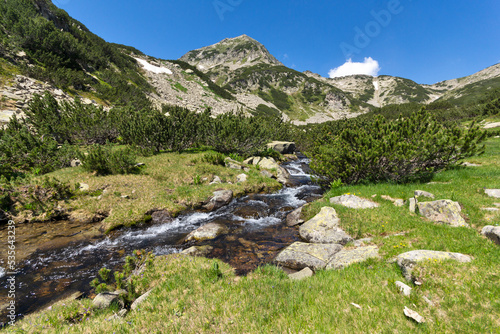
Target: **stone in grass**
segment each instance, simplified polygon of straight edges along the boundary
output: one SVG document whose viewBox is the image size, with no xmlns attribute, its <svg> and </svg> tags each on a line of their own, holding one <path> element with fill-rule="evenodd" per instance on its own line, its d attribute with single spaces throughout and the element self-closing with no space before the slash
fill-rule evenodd
<svg viewBox="0 0 500 334">
<path fill-rule="evenodd" d="M 417 204 L 418 208 L 420 214 L 428 219 L 439 223 L 443 223 L 454 227 L 465 226 L 467 227 L 468 225 L 460 214 L 461 210 L 460 203 L 449 200 L 437 200 L 439 201 L 425 202 L 421 202 Z"/>
<path fill-rule="evenodd" d="M 279 165 L 274 159 L 274 158 L 270 157 L 272 158 L 263 158 L 259 161 L 258 165 L 260 168 L 272 170 L 270 169 L 278 169 Z"/>
<path fill-rule="evenodd" d="M 425 319 L 420 315 L 416 312 L 412 310 L 405 306 L 404 310 L 404 314 L 415 321 L 420 324 L 425 322 Z"/>
<path fill-rule="evenodd" d="M 246 174 L 242 173 L 242 174 L 237 175 L 237 182 L 242 183 L 247 181 L 248 176 Z"/>
<path fill-rule="evenodd" d="M 150 290 L 148 291 L 136 299 L 132 304 L 130 308 L 132 309 L 130 310 L 135 310 L 138 306 L 146 300 L 150 294 L 152 290 Z"/>
<path fill-rule="evenodd" d="M 266 177 L 275 179 L 276 177 L 276 176 L 267 170 L 262 170 L 261 169 L 260 174 Z"/>
<path fill-rule="evenodd" d="M 276 264 L 293 269 L 300 270 L 306 267 L 312 268 L 314 270 L 323 269 L 331 257 L 342 249 L 342 246 L 338 244 L 313 244 L 301 242 L 295 242 L 280 252 L 274 260 Z"/>
<path fill-rule="evenodd" d="M 226 226 L 216 223 L 209 223 L 202 226 L 188 234 L 185 239 L 185 242 L 192 241 L 201 241 L 214 239 L 222 234 L 226 234 L 229 230 Z"/>
<path fill-rule="evenodd" d="M 396 261 L 402 272 L 405 278 L 410 282 L 412 278 L 411 275 L 413 269 L 417 263 L 429 260 L 435 260 L 439 261 L 448 260 L 452 260 L 457 261 L 463 263 L 471 262 L 472 258 L 470 256 L 459 253 L 437 251 L 427 250 L 415 250 L 410 252 L 402 253 L 396 257 Z"/>
<path fill-rule="evenodd" d="M 113 304 L 117 304 L 122 306 L 120 307 L 124 307 L 123 302 L 120 297 L 120 293 L 118 292 L 102 292 L 104 293 L 99 293 L 93 300 L 92 304 L 94 308 L 103 309 L 110 307 Z"/>
<path fill-rule="evenodd" d="M 353 240 L 350 236 L 343 231 L 339 226 L 340 221 L 334 208 L 328 207 L 323 207 L 317 215 L 299 227 L 299 231 L 300 237 L 309 242 L 316 243 L 324 243 L 341 244 L 343 245 Z"/>
<path fill-rule="evenodd" d="M 404 206 L 404 200 L 400 199 L 396 199 L 391 197 L 392 196 L 385 195 L 381 195 L 381 198 L 385 200 L 391 201 L 395 206 L 399 207 Z"/>
<path fill-rule="evenodd" d="M 306 278 L 311 277 L 315 274 L 314 273 L 309 267 L 307 267 L 303 269 L 302 270 L 292 274 L 289 274 L 288 277 L 293 280 L 302 280 Z"/>
<path fill-rule="evenodd" d="M 500 189 L 484 189 L 486 195 L 488 195 L 490 197 L 496 198 L 500 198 Z"/>
<path fill-rule="evenodd" d="M 415 198 L 411 198 L 408 200 L 409 204 L 409 210 L 410 212 L 415 213 L 416 211 L 417 200 Z"/>
<path fill-rule="evenodd" d="M 395 206 L 400 207 L 404 206 L 404 200 L 402 199 L 396 199 L 393 203 Z"/>
<path fill-rule="evenodd" d="M 430 198 L 434 199 L 436 197 L 433 194 L 425 191 L 419 190 L 415 190 L 414 195 L 415 197 L 419 197 L 421 196 Z"/>
<path fill-rule="evenodd" d="M 500 226 L 486 226 L 482 229 L 481 234 L 485 236 L 494 242 L 495 244 L 500 245 Z"/>
<path fill-rule="evenodd" d="M 213 247 L 208 245 L 203 245 L 205 246 L 193 246 L 182 251 L 181 254 L 192 256 L 204 257 L 205 256 L 209 254 L 213 249 Z"/>
<path fill-rule="evenodd" d="M 335 204 L 339 204 L 346 207 L 354 209 L 360 209 L 375 208 L 379 206 L 379 204 L 363 198 L 353 195 L 341 195 L 343 196 L 339 196 L 330 198 L 330 203 Z"/>
<path fill-rule="evenodd" d="M 479 167 L 482 165 L 473 163 L 468 162 L 464 162 L 462 165 L 466 167 Z"/>
<path fill-rule="evenodd" d="M 376 246 L 367 246 L 353 249 L 346 250 L 342 250 L 334 255 L 329 261 L 326 266 L 326 269 L 342 269 L 352 264 L 366 261 L 370 258 L 379 258 L 378 249 Z"/>
<path fill-rule="evenodd" d="M 395 284 L 398 288 L 401 293 L 405 296 L 410 296 L 411 294 L 412 288 L 407 285 L 404 283 L 400 281 L 396 281 Z"/>
<path fill-rule="evenodd" d="M 240 162 L 237 161 L 228 157 L 225 160 L 225 164 L 227 168 L 241 170 L 243 168 L 240 163 Z"/>
<path fill-rule="evenodd" d="M 219 176 L 214 176 L 213 180 L 212 181 L 211 183 L 210 181 L 210 185 L 214 184 L 218 184 L 222 183 L 222 181 Z"/>
</svg>

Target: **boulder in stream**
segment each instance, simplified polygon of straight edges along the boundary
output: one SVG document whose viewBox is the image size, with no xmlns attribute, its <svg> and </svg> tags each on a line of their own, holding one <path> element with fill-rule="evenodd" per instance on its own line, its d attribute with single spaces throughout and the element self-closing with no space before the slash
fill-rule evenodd
<svg viewBox="0 0 500 334">
<path fill-rule="evenodd" d="M 217 237 L 222 234 L 226 234 L 229 230 L 226 226 L 216 223 L 209 223 L 202 226 L 187 235 L 185 239 L 186 242 L 191 241 L 199 241 L 215 239 Z"/>
<path fill-rule="evenodd" d="M 203 207 L 205 209 L 209 211 L 214 211 L 230 203 L 233 198 L 233 192 L 230 190 L 221 190 L 213 192 L 213 195 Z"/>
</svg>

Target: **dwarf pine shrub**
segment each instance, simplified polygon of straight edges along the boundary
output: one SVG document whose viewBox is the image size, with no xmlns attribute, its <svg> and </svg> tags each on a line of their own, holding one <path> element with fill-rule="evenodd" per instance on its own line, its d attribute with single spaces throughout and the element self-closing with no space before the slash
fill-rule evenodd
<svg viewBox="0 0 500 334">
<path fill-rule="evenodd" d="M 338 134 L 332 136 L 321 144 L 313 148 L 309 154 L 312 158 L 311 167 L 322 179 L 327 184 L 339 179 L 346 184 L 352 184 L 364 181 L 375 182 L 386 181 L 398 183 L 429 179 L 436 172 L 455 164 L 460 160 L 484 152 L 484 146 L 480 145 L 487 135 L 473 123 L 466 130 L 457 125 L 445 126 L 435 120 L 427 110 L 422 109 L 407 117 L 389 121 L 379 115 L 364 127 L 348 126 Z"/>
</svg>

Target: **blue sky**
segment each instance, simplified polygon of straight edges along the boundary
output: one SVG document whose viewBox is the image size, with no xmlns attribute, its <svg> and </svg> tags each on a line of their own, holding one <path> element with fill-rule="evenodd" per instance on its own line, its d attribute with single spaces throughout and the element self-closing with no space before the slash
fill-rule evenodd
<svg viewBox="0 0 500 334">
<path fill-rule="evenodd" d="M 165 59 L 177 59 L 190 50 L 215 43 L 225 38 L 246 34 L 264 44 L 273 55 L 286 65 L 300 71 L 310 70 L 326 77 L 350 58 L 351 62 L 342 66 L 340 74 L 361 68 L 375 73 L 402 77 L 428 84 L 468 75 L 500 62 L 500 0 L 475 1 L 471 0 L 438 1 L 422 0 L 352 0 L 348 1 L 324 0 L 187 0 L 178 1 L 158 0 L 52 0 L 55 4 L 88 27 L 91 31 L 108 41 L 134 46 L 148 55 Z"/>
</svg>

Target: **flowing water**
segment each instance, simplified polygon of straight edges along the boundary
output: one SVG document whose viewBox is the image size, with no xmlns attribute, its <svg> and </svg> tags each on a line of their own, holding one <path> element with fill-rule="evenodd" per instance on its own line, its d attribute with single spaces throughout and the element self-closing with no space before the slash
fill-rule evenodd
<svg viewBox="0 0 500 334">
<path fill-rule="evenodd" d="M 230 204 L 213 212 L 190 212 L 180 216 L 173 221 L 146 227 L 119 231 L 110 236 L 94 240 L 76 241 L 67 246 L 37 251 L 18 265 L 18 272 L 16 276 L 16 312 L 20 315 L 26 314 L 76 291 L 89 292 L 90 288 L 89 283 L 95 277 L 98 270 L 104 266 L 113 270 L 123 264 L 124 257 L 136 249 L 144 249 L 159 255 L 175 253 L 194 245 L 209 245 L 214 247 L 207 257 L 220 259 L 234 267 L 238 274 L 244 274 L 272 260 L 280 250 L 299 239 L 297 227 L 287 227 L 285 223 L 286 215 L 294 209 L 317 198 L 321 193 L 320 187 L 312 184 L 306 158 L 282 164 L 290 173 L 293 187 L 286 187 L 274 194 L 254 194 L 233 200 Z M 208 241 L 184 243 L 182 241 L 188 233 L 209 222 L 214 222 L 225 225 L 230 232 Z M 4 268 L 0 267 L 0 283 L 2 287 L 0 294 L 0 306 L 4 306 L 7 300 L 8 283 Z M 6 311 L 2 310 L 0 322 L 5 321 Z"/>
</svg>

